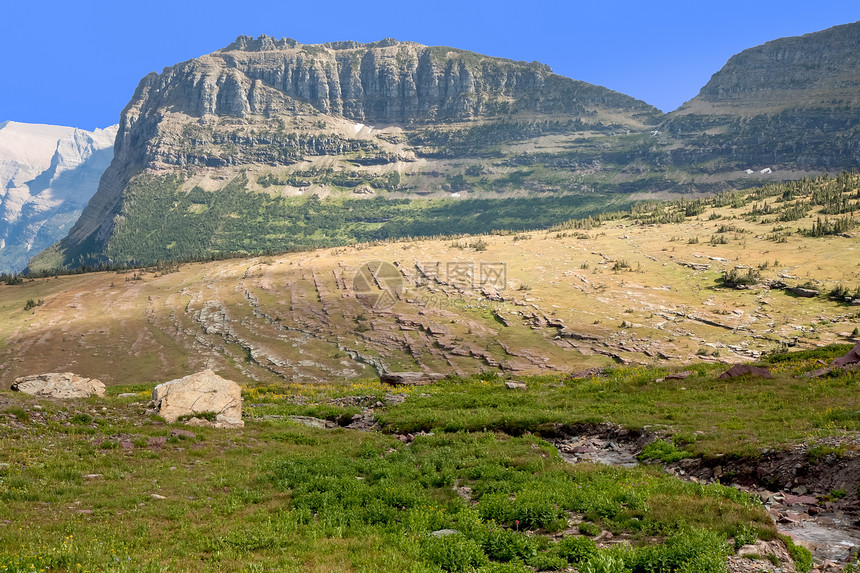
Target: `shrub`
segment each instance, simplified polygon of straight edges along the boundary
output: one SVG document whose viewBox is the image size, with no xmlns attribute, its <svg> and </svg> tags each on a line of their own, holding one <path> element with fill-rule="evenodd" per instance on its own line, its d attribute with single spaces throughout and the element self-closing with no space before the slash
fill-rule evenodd
<svg viewBox="0 0 860 573">
<path fill-rule="evenodd" d="M 471 244 L 470 246 L 475 249 L 475 251 L 481 252 L 486 251 L 489 245 L 487 242 L 482 239 L 478 239 L 478 240 Z"/>
<path fill-rule="evenodd" d="M 584 535 L 595 537 L 601 533 L 601 528 L 597 525 L 593 523 L 587 522 L 580 523 L 578 528 L 580 533 Z"/>
<path fill-rule="evenodd" d="M 633 571 L 668 571 L 682 573 L 726 573 L 725 559 L 731 553 L 731 549 L 723 536 L 711 531 L 697 529 L 683 531 L 672 536 L 662 545 L 644 547 L 634 552 L 629 559 Z"/>
<path fill-rule="evenodd" d="M 799 573 L 808 573 L 812 570 L 813 564 L 813 560 L 811 552 L 802 546 L 796 545 L 791 537 L 784 535 L 779 535 L 779 537 L 786 546 L 790 556 L 794 562 L 796 571 Z"/>
<path fill-rule="evenodd" d="M 3 413 L 14 415 L 19 422 L 25 423 L 29 421 L 30 417 L 28 412 L 22 408 L 13 406 L 14 407 L 7 407 Z"/>
<path fill-rule="evenodd" d="M 638 456 L 640 460 L 653 460 L 665 463 L 672 463 L 691 456 L 690 452 L 678 449 L 673 443 L 658 439 L 646 445 Z"/>
<path fill-rule="evenodd" d="M 740 273 L 738 269 L 734 268 L 724 273 L 722 279 L 723 284 L 728 287 L 735 288 L 742 286 L 748 286 L 758 284 L 761 278 L 760 272 L 758 270 L 751 268 L 747 270 L 746 274 Z"/>
<path fill-rule="evenodd" d="M 630 570 L 626 568 L 623 559 L 604 552 L 595 555 L 580 569 L 580 573 L 628 573 Z"/>
<path fill-rule="evenodd" d="M 85 425 L 91 423 L 93 419 L 92 416 L 85 413 L 77 413 L 71 418 L 71 422 L 75 424 L 81 425 Z"/>
<path fill-rule="evenodd" d="M 431 536 L 425 539 L 420 551 L 423 558 L 437 565 L 445 571 L 454 572 L 466 572 L 488 563 L 487 556 L 476 542 L 459 534 L 438 537 Z"/>
<path fill-rule="evenodd" d="M 509 563 L 491 563 L 478 569 L 476 573 L 531 573 L 533 570 L 520 563 L 507 562 Z"/>
<path fill-rule="evenodd" d="M 557 543 L 555 547 L 555 553 L 567 560 L 570 564 L 575 565 L 587 562 L 598 553 L 595 542 L 591 539 L 585 537 L 567 536 Z"/>
<path fill-rule="evenodd" d="M 534 567 L 536 571 L 550 571 L 563 570 L 567 568 L 568 563 L 564 558 L 546 552 L 542 552 L 534 556 L 527 561 L 528 565 Z"/>
<path fill-rule="evenodd" d="M 516 560 L 525 560 L 537 554 L 537 549 L 532 539 L 522 534 L 506 529 L 493 529 L 488 532 L 484 538 L 481 544 L 483 551 L 492 559 L 497 561 L 506 562 Z"/>
<path fill-rule="evenodd" d="M 739 550 L 742 546 L 754 544 L 758 538 L 757 532 L 753 527 L 747 526 L 742 526 L 734 533 L 734 544 L 735 550 Z"/>
</svg>

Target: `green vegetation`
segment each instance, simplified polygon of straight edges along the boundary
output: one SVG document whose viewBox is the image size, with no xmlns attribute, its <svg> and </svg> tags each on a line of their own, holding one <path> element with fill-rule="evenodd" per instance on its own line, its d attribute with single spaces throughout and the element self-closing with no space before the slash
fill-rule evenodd
<svg viewBox="0 0 860 573">
<path fill-rule="evenodd" d="M 855 397 L 860 381 L 849 372 L 798 384 L 796 377 L 848 351 L 853 346 L 841 344 L 808 351 L 774 355 L 762 362 L 775 374 L 773 379 L 757 378 L 742 381 L 717 379 L 726 366 L 718 364 L 697 364 L 691 377 L 681 380 L 660 380 L 668 371 L 659 368 L 619 367 L 600 376 L 571 380 L 561 376 L 525 377 L 530 389 L 527 393 L 513 393 L 505 389 L 502 379 L 486 375 L 470 379 L 451 378 L 434 386 L 423 396 L 416 397 L 378 416 L 383 428 L 397 433 L 477 431 L 495 431 L 517 436 L 532 432 L 549 438 L 565 433 L 565 428 L 607 420 L 629 428 L 663 428 L 674 437 L 673 443 L 664 440 L 652 443 L 643 453 L 645 458 L 667 462 L 691 456 L 752 455 L 762 447 L 795 443 L 812 435 L 837 434 L 860 426 L 860 398 Z M 786 412 L 791 412 L 792 424 L 786 424 Z M 703 433 L 690 440 L 697 431 Z"/>
<path fill-rule="evenodd" d="M 374 198 L 321 200 L 315 196 L 304 198 L 286 198 L 245 192 L 246 181 L 240 178 L 218 191 L 210 192 L 195 188 L 186 193 L 178 190 L 181 181 L 174 177 L 142 177 L 130 184 L 122 217 L 104 253 L 115 264 L 151 265 L 159 261 L 203 259 L 214 256 L 287 251 L 409 237 L 491 232 L 497 230 L 527 230 L 549 227 L 563 221 L 605 211 L 609 205 L 625 207 L 624 199 L 613 200 L 604 196 L 577 196 L 458 200 L 418 200 Z M 77 258 L 72 265 L 87 264 L 95 266 L 105 260 L 97 254 L 92 257 Z"/>
<path fill-rule="evenodd" d="M 643 449 L 639 456 L 639 460 L 651 460 L 666 463 L 672 463 L 691 456 L 690 452 L 681 450 L 672 442 L 658 439 L 646 445 Z"/>
<path fill-rule="evenodd" d="M 24 309 L 26 312 L 38 306 L 42 306 L 44 303 L 43 299 L 34 300 L 32 299 L 28 299 L 25 304 Z"/>
<path fill-rule="evenodd" d="M 626 470 L 564 463 L 549 444 L 532 436 L 515 437 L 484 432 L 420 436 L 408 446 L 385 434 L 317 430 L 276 421 L 250 421 L 241 432 L 196 428 L 197 438 L 163 440 L 171 430 L 160 423 L 136 419 L 135 406 L 95 399 L 87 402 L 101 410 L 101 423 L 79 412 L 71 428 L 62 423 L 66 413 L 47 404 L 39 412 L 39 422 L 21 430 L 0 421 L 4 469 L 0 471 L 0 516 L 13 524 L 0 530 L 0 566 L 13 570 L 150 571 L 253 571 L 252 565 L 291 571 L 324 571 L 334 562 L 362 571 L 454 571 L 559 570 L 571 565 L 598 568 L 613 560 L 629 571 L 650 571 L 659 564 L 666 571 L 725 571 L 722 559 L 728 552 L 727 538 L 751 527 L 765 540 L 776 535 L 763 509 L 754 498 L 720 485 L 704 486 L 682 482 L 653 468 Z M 631 539 L 630 547 L 599 550 L 591 539 L 568 534 L 556 541 L 551 534 L 566 528 L 575 514 Z M 118 439 L 133 440 L 134 447 L 118 446 Z M 459 498 L 453 487 L 470 492 Z"/>
<path fill-rule="evenodd" d="M 586 571 L 725 573 L 725 557 L 740 545 L 779 537 L 760 500 L 731 487 L 682 481 L 651 465 L 628 469 L 583 463 L 568 465 L 542 436 L 558 436 L 585 422 L 612 421 L 634 428 L 650 425 L 671 436 L 645 447 L 642 458 L 669 463 L 688 456 L 754 454 L 756 449 L 838 431 L 836 427 L 807 421 L 839 404 L 848 411 L 860 405 L 844 403 L 858 394 L 856 376 L 842 375 L 796 384 L 797 376 L 846 350 L 843 345 L 769 357 L 776 378 L 720 382 L 718 366 L 696 365 L 683 391 L 665 378 L 665 369 L 626 367 L 583 379 L 549 376 L 526 378 L 528 390 L 511 392 L 499 377 L 451 378 L 431 386 L 399 389 L 407 400 L 376 410 L 382 432 L 307 428 L 286 418 L 297 413 L 351 420 L 356 401 L 373 405 L 392 391 L 373 380 L 353 385 L 267 386 L 245 390 L 246 427 L 238 431 L 196 427 L 192 436 L 170 434 L 176 426 L 142 416 L 135 398 L 117 398 L 123 391 L 145 395 L 151 384 L 111 388 L 108 397 L 57 404 L 11 393 L 3 398 L 16 401 L 0 413 L 0 520 L 10 520 L 0 531 L 0 566 L 13 570 L 164 571 L 248 571 L 271 568 L 288 571 L 329 571 L 333 566 L 357 570 L 441 572 L 556 571 L 571 567 Z M 799 572 L 811 570 L 811 554 L 785 539 Z M 607 547 L 598 542 L 603 530 L 628 542 Z M 430 429 L 406 444 L 390 433 Z M 847 490 L 833 490 L 830 499 L 848 496 Z M 709 429 L 695 437 L 692 428 Z"/>
<path fill-rule="evenodd" d="M 835 178 L 824 176 L 787 183 L 771 184 L 745 192 L 721 193 L 709 198 L 635 202 L 621 186 L 605 189 L 613 193 L 558 194 L 559 187 L 544 164 L 531 162 L 528 169 L 518 169 L 488 180 L 481 165 L 469 165 L 460 173 L 448 175 L 443 187 L 450 189 L 517 190 L 527 188 L 542 192 L 531 196 L 493 199 L 402 199 L 379 194 L 371 198 L 333 197 L 286 197 L 250 192 L 243 174 L 218 191 L 207 192 L 197 187 L 182 192 L 182 177 L 141 175 L 129 184 L 120 219 L 106 246 L 90 240 L 81 245 L 52 247 L 33 259 L 30 276 L 49 275 L 57 270 L 88 271 L 154 265 L 164 261 L 207 260 L 409 238 L 546 229 L 562 232 L 573 229 L 588 230 L 605 221 L 628 217 L 638 225 L 673 224 L 701 216 L 709 208 L 753 206 L 740 215 L 747 220 L 764 222 L 792 221 L 818 213 L 825 214 L 799 233 L 812 237 L 842 235 L 854 227 L 853 211 L 860 203 L 857 174 L 844 172 Z M 378 176 L 330 169 L 312 169 L 281 176 L 270 174 L 259 176 L 256 182 L 266 188 L 276 185 L 307 186 L 318 183 L 347 191 L 365 184 L 376 190 L 392 191 L 404 185 L 399 172 Z M 730 243 L 728 238 L 717 235 L 734 232 L 736 241 L 745 230 L 734 223 L 720 224 L 708 244 L 714 247 Z M 784 244 L 792 232 L 780 225 L 768 238 Z M 728 278 L 727 286 L 743 286 L 755 278 L 749 275 Z M 20 284 L 18 275 L 0 275 L 7 284 Z M 688 238 L 687 244 L 700 244 L 698 235 Z M 850 213 L 831 219 L 825 213 Z"/>
<path fill-rule="evenodd" d="M 736 288 L 754 285 L 759 283 L 761 280 L 761 274 L 759 270 L 751 268 L 747 269 L 746 273 L 742 273 L 739 269 L 733 268 L 723 274 L 722 279 L 723 285 L 732 288 Z"/>
</svg>

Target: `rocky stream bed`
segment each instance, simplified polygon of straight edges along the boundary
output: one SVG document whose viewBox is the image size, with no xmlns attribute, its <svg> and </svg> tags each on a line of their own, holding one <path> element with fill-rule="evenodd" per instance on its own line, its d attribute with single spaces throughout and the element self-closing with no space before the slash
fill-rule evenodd
<svg viewBox="0 0 860 573">
<path fill-rule="evenodd" d="M 765 450 L 758 459 L 745 458 L 721 459 L 688 458 L 666 465 L 665 470 L 681 479 L 706 484 L 718 482 L 728 484 L 759 497 L 776 524 L 779 531 L 811 550 L 819 571 L 841 571 L 844 564 L 856 560 L 860 551 L 860 502 L 857 492 L 846 488 L 860 476 L 860 456 L 852 449 L 840 454 L 834 449 L 849 442 L 857 444 L 857 437 L 840 440 L 832 438 L 812 445 L 798 445 L 786 450 Z M 608 423 L 569 429 L 568 435 L 551 440 L 563 458 L 570 463 L 591 462 L 623 467 L 634 467 L 640 463 L 638 457 L 644 445 L 657 438 L 655 434 L 635 432 Z M 733 571 L 748 571 L 735 565 Z M 816 452 L 833 450 L 820 456 Z M 755 552 L 762 555 L 760 546 Z"/>
</svg>

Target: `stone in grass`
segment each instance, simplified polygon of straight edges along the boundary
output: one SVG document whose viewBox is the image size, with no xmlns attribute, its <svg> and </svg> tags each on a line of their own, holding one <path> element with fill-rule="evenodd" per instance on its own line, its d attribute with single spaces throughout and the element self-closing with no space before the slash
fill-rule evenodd
<svg viewBox="0 0 860 573">
<path fill-rule="evenodd" d="M 512 381 L 506 381 L 504 386 L 508 389 L 527 389 L 527 385 L 524 383 Z"/>
<path fill-rule="evenodd" d="M 147 412 L 158 414 L 168 422 L 175 422 L 182 417 L 193 417 L 208 413 L 215 413 L 215 422 L 210 424 L 217 428 L 243 428 L 241 388 L 234 382 L 220 377 L 211 370 L 207 370 L 155 386 L 152 397 L 153 407 Z"/>
<path fill-rule="evenodd" d="M 415 372 L 388 372 L 380 376 L 381 383 L 393 386 L 415 386 L 432 384 L 444 377 L 444 375 L 435 373 Z"/>
<path fill-rule="evenodd" d="M 832 362 L 831 367 L 838 368 L 846 368 L 850 366 L 860 364 L 860 344 L 857 344 L 853 349 L 843 356 L 836 359 Z"/>
<path fill-rule="evenodd" d="M 10 388 L 14 391 L 18 391 L 35 396 L 58 399 L 85 398 L 95 395 L 101 397 L 105 397 L 105 386 L 101 381 L 78 376 L 70 372 L 64 373 L 47 373 L 17 378 Z"/>
<path fill-rule="evenodd" d="M 665 377 L 666 380 L 683 380 L 691 376 L 694 372 L 687 370 L 668 374 Z"/>
<path fill-rule="evenodd" d="M 452 529 L 444 529 L 440 530 L 434 531 L 430 534 L 435 537 L 446 537 L 444 536 L 454 535 L 460 533 L 456 530 Z"/>
<path fill-rule="evenodd" d="M 173 429 L 170 433 L 170 437 L 178 437 L 192 439 L 196 439 L 196 435 L 193 431 L 178 429 Z"/>
<path fill-rule="evenodd" d="M 719 376 L 719 379 L 724 379 L 737 377 L 746 375 L 755 376 L 766 378 L 772 378 L 772 376 L 768 369 L 744 364 L 736 364 Z"/>
</svg>

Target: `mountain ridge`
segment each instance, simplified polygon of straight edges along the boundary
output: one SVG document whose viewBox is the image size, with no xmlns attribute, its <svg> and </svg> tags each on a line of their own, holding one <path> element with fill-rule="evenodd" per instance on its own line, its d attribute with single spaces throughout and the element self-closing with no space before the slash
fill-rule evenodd
<svg viewBox="0 0 860 573">
<path fill-rule="evenodd" d="M 110 161 L 116 126 L 90 131 L 69 127 L 7 121 L 0 125 L 0 224 L 0 272 L 16 272 L 24 269 L 30 257 L 64 237 L 98 187 L 98 180 Z"/>
<path fill-rule="evenodd" d="M 593 213 L 608 201 L 601 194 L 629 196 L 636 191 L 701 193 L 744 188 L 770 181 L 847 168 L 860 162 L 860 147 L 854 137 L 860 115 L 853 105 L 805 108 L 804 99 L 785 90 L 784 96 L 797 105 L 779 110 L 750 107 L 747 114 L 723 115 L 715 106 L 726 99 L 718 85 L 758 73 L 737 65 L 760 53 L 810 50 L 846 35 L 845 43 L 821 56 L 843 75 L 856 73 L 852 60 L 840 56 L 851 49 L 860 23 L 747 49 L 730 59 L 696 98 L 669 115 L 624 94 L 554 74 L 548 66 L 389 39 L 366 44 L 348 41 L 306 45 L 288 38 L 242 37 L 220 50 L 144 76 L 121 117 L 114 161 L 106 171 L 95 196 L 68 236 L 32 264 L 34 269 L 104 263 L 137 264 L 153 262 L 155 249 L 137 249 L 144 239 L 165 245 L 162 257 L 199 256 L 343 244 L 371 236 L 379 238 L 433 228 L 422 224 L 390 224 L 394 201 L 382 202 L 381 220 L 347 218 L 344 233 L 283 217 L 313 195 L 328 205 L 378 198 L 412 201 L 420 217 L 421 205 L 464 198 L 485 200 L 496 206 L 514 197 L 534 197 L 549 203 L 569 194 L 593 200 Z M 177 204 L 188 212 L 167 225 L 140 205 Z M 462 231 L 484 232 L 503 222 L 471 222 L 464 218 Z M 204 240 L 191 227 L 202 224 L 204 211 L 213 234 Z M 708 96 L 715 113 L 693 113 Z M 245 233 L 230 222 L 235 216 L 247 223 Z M 806 70 L 823 83 L 817 70 Z M 463 210 L 479 208 L 464 201 Z"/>
</svg>

